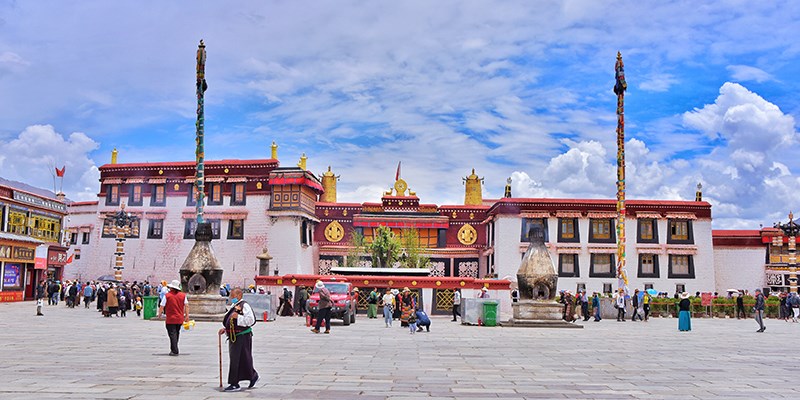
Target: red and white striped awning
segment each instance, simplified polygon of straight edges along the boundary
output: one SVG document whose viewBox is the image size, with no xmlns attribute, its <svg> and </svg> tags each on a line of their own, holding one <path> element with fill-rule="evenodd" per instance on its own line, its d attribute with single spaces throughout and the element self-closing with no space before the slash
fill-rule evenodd
<svg viewBox="0 0 800 400">
<path fill-rule="evenodd" d="M 695 214 L 693 213 L 683 213 L 677 212 L 669 213 L 669 211 L 666 215 L 667 220 L 668 219 L 675 219 L 692 220 L 696 220 L 697 218 Z"/>
<path fill-rule="evenodd" d="M 550 212 L 544 211 L 539 211 L 537 212 L 525 212 L 520 214 L 521 219 L 522 218 L 526 218 L 535 219 L 547 218 L 551 217 Z"/>
<path fill-rule="evenodd" d="M 149 178 L 148 181 L 149 184 L 165 184 L 166 182 L 166 178 Z"/>
<path fill-rule="evenodd" d="M 658 219 L 662 218 L 662 217 L 661 213 L 655 212 L 636 212 L 636 217 L 640 219 Z"/>
<path fill-rule="evenodd" d="M 593 219 L 606 219 L 617 218 L 618 214 L 615 212 L 607 212 L 589 211 L 587 214 L 588 218 Z"/>
<path fill-rule="evenodd" d="M 668 245 L 666 249 L 667 254 L 684 255 L 697 255 L 697 246 L 670 246 Z"/>
<path fill-rule="evenodd" d="M 104 184 L 111 185 L 122 184 L 123 182 L 121 178 L 106 178 L 108 179 L 104 179 L 102 183 Z"/>
<path fill-rule="evenodd" d="M 556 217 L 561 218 L 581 218 L 583 214 L 579 211 L 556 211 Z"/>
<path fill-rule="evenodd" d="M 247 178 L 245 177 L 231 177 L 227 179 L 228 184 L 229 183 L 240 183 L 247 182 Z"/>
<path fill-rule="evenodd" d="M 589 245 L 588 249 L 590 253 L 601 254 L 613 254 L 617 252 L 617 250 L 616 246 L 607 246 Z"/>
<path fill-rule="evenodd" d="M 129 178 L 125 180 L 125 183 L 130 184 L 139 184 L 144 183 L 144 178 Z"/>
</svg>

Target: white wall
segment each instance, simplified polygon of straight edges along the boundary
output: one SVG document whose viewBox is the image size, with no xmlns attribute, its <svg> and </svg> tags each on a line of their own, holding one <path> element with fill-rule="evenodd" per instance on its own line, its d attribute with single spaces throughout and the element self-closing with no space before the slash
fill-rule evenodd
<svg viewBox="0 0 800 400">
<path fill-rule="evenodd" d="M 716 273 L 716 291 L 723 294 L 728 289 L 744 289 L 748 290 L 752 293 L 756 288 L 762 288 L 766 286 L 765 263 L 766 246 L 749 247 L 719 246 L 714 248 L 714 266 Z"/>
</svg>

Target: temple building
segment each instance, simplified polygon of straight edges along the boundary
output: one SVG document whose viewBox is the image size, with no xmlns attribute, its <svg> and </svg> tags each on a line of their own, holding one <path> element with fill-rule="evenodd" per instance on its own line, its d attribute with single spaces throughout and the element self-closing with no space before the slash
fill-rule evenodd
<svg viewBox="0 0 800 400">
<path fill-rule="evenodd" d="M 3 279 L 0 289 L 0 301 L 16 301 L 34 299 L 36 286 L 39 281 L 47 279 L 62 279 L 63 270 L 68 261 L 67 252 L 67 242 L 62 229 L 67 211 L 67 206 L 63 201 L 63 195 L 53 198 L 34 193 L 11 186 L 0 185 L 0 269 Z"/>
<path fill-rule="evenodd" d="M 345 276 L 360 287 L 409 287 L 431 313 L 446 312 L 451 307 L 453 289 L 464 289 L 467 296 L 485 286 L 504 303 L 510 303 L 508 292 L 534 229 L 541 230 L 559 273 L 559 289 L 609 293 L 616 288 L 615 200 L 513 198 L 509 181 L 502 199 L 483 199 L 483 181 L 474 170 L 463 179 L 464 204 L 440 205 L 426 203 L 399 174 L 390 189 L 362 203 L 339 202 L 335 191 L 339 178 L 331 167 L 319 177 L 307 169 L 305 154 L 295 166 L 283 167 L 277 159 L 277 146 L 273 144 L 271 159 L 206 161 L 206 217 L 215 232 L 212 247 L 224 270 L 224 281 L 233 285 L 298 286 L 325 275 Z M 112 216 L 124 205 L 133 218 L 125 242 L 123 280 L 172 280 L 192 246 L 195 223 L 194 162 L 118 163 L 114 152 L 111 163 L 102 165 L 98 201 L 71 204 L 66 229 L 73 239 L 70 252 L 76 256 L 65 277 L 85 280 L 112 273 L 115 251 Z M 711 227 L 711 205 L 699 197 L 693 201 L 627 200 L 627 267 L 631 288 L 654 288 L 662 292 L 719 290 L 719 283 L 731 284 L 715 261 L 716 249 Z M 386 234 L 395 238 L 399 249 L 392 260 L 381 259 L 367 249 L 374 240 L 385 240 Z M 266 248 L 272 258 L 268 274 L 259 276 L 258 256 Z"/>
</svg>

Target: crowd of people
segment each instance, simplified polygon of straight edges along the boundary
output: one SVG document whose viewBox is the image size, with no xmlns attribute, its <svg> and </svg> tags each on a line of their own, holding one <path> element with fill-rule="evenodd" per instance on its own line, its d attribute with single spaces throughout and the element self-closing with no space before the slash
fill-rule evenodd
<svg viewBox="0 0 800 400">
<path fill-rule="evenodd" d="M 60 280 L 41 280 L 35 290 L 35 299 L 43 305 L 45 298 L 48 305 L 55 306 L 61 301 L 69 308 L 74 308 L 83 304 L 84 308 L 90 308 L 91 304 L 96 302 L 96 309 L 105 317 L 126 317 L 128 311 L 135 311 L 137 316 L 141 316 L 143 305 L 142 300 L 144 296 L 158 296 L 161 301 L 168 291 L 166 280 L 154 287 L 148 281 L 138 282 L 91 281 L 81 282 L 77 280 L 60 282 Z M 39 308 L 36 315 L 44 315 Z"/>
</svg>

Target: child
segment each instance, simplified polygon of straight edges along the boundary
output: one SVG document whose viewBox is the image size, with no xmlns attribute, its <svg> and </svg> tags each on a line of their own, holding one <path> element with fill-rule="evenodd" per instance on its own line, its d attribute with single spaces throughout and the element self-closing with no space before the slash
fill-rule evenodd
<svg viewBox="0 0 800 400">
<path fill-rule="evenodd" d="M 137 314 L 137 316 L 141 316 L 142 304 L 142 300 L 141 296 L 137 296 L 136 299 L 135 305 L 135 309 Z"/>
<path fill-rule="evenodd" d="M 416 317 L 414 313 L 413 313 L 409 316 L 408 321 L 408 327 L 409 325 L 410 334 L 415 334 L 417 327 L 416 320 L 417 322 Z"/>
</svg>

